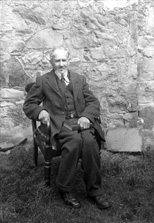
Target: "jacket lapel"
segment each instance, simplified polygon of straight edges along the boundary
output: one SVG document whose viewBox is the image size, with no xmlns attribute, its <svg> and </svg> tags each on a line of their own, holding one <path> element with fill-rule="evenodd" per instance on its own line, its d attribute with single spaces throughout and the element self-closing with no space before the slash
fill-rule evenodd
<svg viewBox="0 0 154 223">
<path fill-rule="evenodd" d="M 51 71 L 50 71 L 46 77 L 46 82 L 55 92 L 56 93 L 61 97 L 62 97 L 61 93 L 58 87 L 54 72 L 53 70 Z M 80 84 L 80 79 L 78 78 L 78 74 L 77 76 L 74 72 L 69 71 L 70 75 L 70 80 L 72 83 L 73 88 L 74 100 L 76 100 L 78 93 L 80 90 L 81 82 Z"/>
<path fill-rule="evenodd" d="M 56 93 L 61 97 L 62 97 L 62 96 L 58 87 L 54 72 L 52 69 L 51 73 L 50 71 L 46 77 L 46 82 L 55 92 Z"/>
<path fill-rule="evenodd" d="M 70 80 L 72 83 L 73 88 L 74 100 L 76 101 L 77 96 L 80 89 L 80 80 L 78 79 L 76 74 L 75 73 L 71 73 L 70 71 Z"/>
</svg>

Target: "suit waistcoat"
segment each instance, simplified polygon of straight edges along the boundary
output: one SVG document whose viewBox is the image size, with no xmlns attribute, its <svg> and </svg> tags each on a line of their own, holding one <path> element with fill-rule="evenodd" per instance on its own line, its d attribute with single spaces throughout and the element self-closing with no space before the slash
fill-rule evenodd
<svg viewBox="0 0 154 223">
<path fill-rule="evenodd" d="M 62 96 L 63 100 L 64 107 L 65 111 L 65 113 L 71 112 L 75 112 L 76 114 L 74 103 L 73 91 L 73 87 L 71 81 L 70 82 L 67 86 L 56 76 L 57 84 Z"/>
</svg>

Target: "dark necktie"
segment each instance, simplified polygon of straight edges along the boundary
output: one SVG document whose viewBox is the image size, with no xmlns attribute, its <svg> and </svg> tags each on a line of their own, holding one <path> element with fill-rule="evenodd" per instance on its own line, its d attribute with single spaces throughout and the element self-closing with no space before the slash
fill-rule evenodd
<svg viewBox="0 0 154 223">
<path fill-rule="evenodd" d="M 67 86 L 66 83 L 66 81 L 63 74 L 61 74 L 61 80 L 65 87 Z"/>
</svg>

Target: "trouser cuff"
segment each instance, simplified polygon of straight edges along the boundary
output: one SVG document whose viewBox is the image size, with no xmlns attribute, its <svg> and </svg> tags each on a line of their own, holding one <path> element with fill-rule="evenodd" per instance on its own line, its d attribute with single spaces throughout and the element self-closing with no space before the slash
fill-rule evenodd
<svg viewBox="0 0 154 223">
<path fill-rule="evenodd" d="M 71 187 L 69 186 L 64 186 L 58 183 L 56 179 L 56 182 L 58 189 L 66 192 L 70 192 L 72 189 L 72 185 Z"/>
<path fill-rule="evenodd" d="M 103 193 L 103 191 L 101 187 L 100 189 L 94 190 L 90 192 L 87 192 L 88 196 L 90 197 L 94 197 L 100 195 L 104 194 Z"/>
</svg>

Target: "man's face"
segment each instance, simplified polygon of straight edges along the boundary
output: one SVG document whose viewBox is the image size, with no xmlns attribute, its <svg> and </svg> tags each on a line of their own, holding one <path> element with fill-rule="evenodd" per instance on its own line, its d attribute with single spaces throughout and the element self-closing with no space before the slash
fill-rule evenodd
<svg viewBox="0 0 154 223">
<path fill-rule="evenodd" d="M 59 49 L 55 50 L 53 57 L 51 61 L 51 63 L 53 67 L 54 70 L 59 72 L 62 73 L 68 69 L 69 62 L 68 53 L 68 52 L 63 49 Z"/>
</svg>

